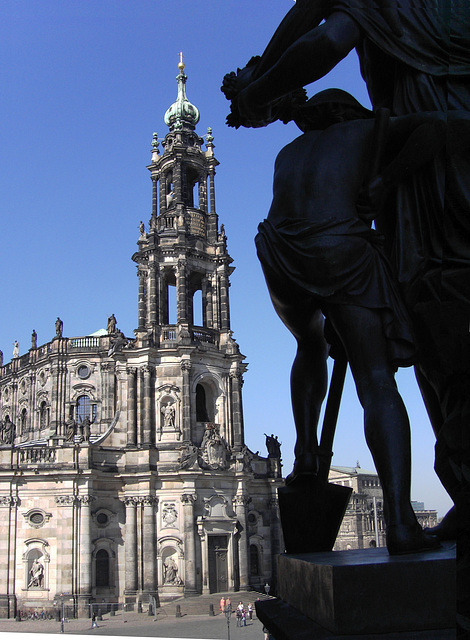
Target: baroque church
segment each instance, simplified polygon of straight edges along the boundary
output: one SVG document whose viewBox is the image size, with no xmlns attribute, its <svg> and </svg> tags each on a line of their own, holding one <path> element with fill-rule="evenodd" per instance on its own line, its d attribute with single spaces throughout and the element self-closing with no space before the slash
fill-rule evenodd
<svg viewBox="0 0 470 640">
<path fill-rule="evenodd" d="M 268 458 L 251 452 L 245 444 L 242 392 L 246 364 L 230 328 L 229 285 L 233 268 L 224 230 L 216 212 L 214 177 L 217 162 L 210 128 L 204 140 L 196 131 L 200 112 L 186 97 L 184 65 L 180 60 L 177 99 L 164 115 L 168 131 L 161 145 L 154 133 L 149 171 L 152 183 L 152 213 L 149 225 L 142 224 L 134 256 L 138 278 L 138 326 L 131 339 L 120 332 L 112 315 L 106 328 L 88 336 L 66 337 L 62 321 L 58 317 L 53 340 L 38 347 L 34 332 L 30 350 L 21 356 L 17 344 L 11 362 L 0 365 L 0 617 L 14 617 L 18 609 L 50 608 L 59 597 L 79 615 L 86 615 L 92 602 L 139 604 L 157 598 L 157 602 L 175 597 L 258 588 L 275 579 L 274 556 L 283 551 L 276 490 L 282 483 L 279 447 L 272 437 Z"/>
</svg>

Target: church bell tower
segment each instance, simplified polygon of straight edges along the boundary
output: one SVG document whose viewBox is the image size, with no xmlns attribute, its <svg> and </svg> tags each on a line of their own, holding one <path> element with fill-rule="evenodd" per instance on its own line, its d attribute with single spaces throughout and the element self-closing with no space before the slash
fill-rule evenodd
<svg viewBox="0 0 470 640">
<path fill-rule="evenodd" d="M 200 447 L 207 425 L 212 426 L 231 450 L 240 450 L 244 444 L 241 392 L 242 375 L 246 367 L 230 329 L 229 278 L 234 269 L 228 252 L 224 226 L 219 224 L 215 201 L 215 168 L 219 164 L 214 155 L 213 137 L 210 127 L 204 141 L 195 131 L 200 111 L 187 99 L 185 66 L 180 55 L 177 98 L 164 115 L 169 130 L 160 146 L 157 135 L 153 135 L 151 163 L 148 167 L 152 182 L 152 212 L 148 228 L 141 222 L 138 250 L 132 257 L 137 264 L 139 283 L 138 312 L 138 326 L 136 330 L 136 349 L 147 354 L 149 364 L 156 368 L 156 419 L 142 415 L 149 427 L 130 434 L 137 445 L 175 441 Z"/>
</svg>

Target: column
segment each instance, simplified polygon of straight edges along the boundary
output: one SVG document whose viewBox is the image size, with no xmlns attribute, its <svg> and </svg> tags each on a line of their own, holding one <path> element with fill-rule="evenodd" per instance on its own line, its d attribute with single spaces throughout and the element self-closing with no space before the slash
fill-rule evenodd
<svg viewBox="0 0 470 640">
<path fill-rule="evenodd" d="M 144 405 L 143 401 L 144 393 L 144 373 L 142 368 L 139 368 L 137 372 L 137 420 L 138 442 L 141 445 L 144 439 L 143 432 L 143 425 Z"/>
<path fill-rule="evenodd" d="M 210 200 L 210 213 L 215 213 L 215 180 L 214 182 L 215 171 L 212 167 L 209 171 L 209 178 Z"/>
<path fill-rule="evenodd" d="M 177 277 L 177 323 L 188 323 L 187 302 L 187 293 L 186 270 L 186 263 L 182 260 L 178 260 Z"/>
<path fill-rule="evenodd" d="M 183 379 L 182 390 L 182 420 L 183 442 L 191 442 L 191 409 L 190 386 L 190 378 L 191 362 L 188 360 L 183 360 L 180 364 Z"/>
<path fill-rule="evenodd" d="M 88 606 L 92 592 L 92 565 L 91 542 L 91 503 L 95 497 L 90 495 L 85 495 L 77 498 L 80 508 L 80 533 L 78 553 L 79 573 L 79 610 L 81 609 L 84 614 L 88 614 Z"/>
<path fill-rule="evenodd" d="M 16 600 L 15 577 L 16 555 L 17 551 L 16 540 L 17 515 L 18 497 L 9 495 L 0 497 L 0 530 L 2 535 L 0 537 L 0 618 L 13 618 L 16 613 Z M 8 507 L 8 513 L 5 511 Z"/>
<path fill-rule="evenodd" d="M 158 306 L 157 277 L 157 273 L 158 265 L 154 264 L 150 264 L 149 267 L 149 324 L 153 327 L 157 324 Z"/>
<path fill-rule="evenodd" d="M 158 292 L 158 317 L 157 321 L 159 325 L 168 324 L 169 319 L 168 316 L 168 296 L 167 285 L 164 272 L 166 268 L 162 265 L 159 265 Z"/>
<path fill-rule="evenodd" d="M 152 183 L 152 218 L 156 217 L 158 214 L 158 175 L 154 173 L 151 175 Z"/>
<path fill-rule="evenodd" d="M 208 550 L 208 541 L 203 522 L 202 518 L 200 518 L 200 522 L 198 518 L 198 533 L 200 538 L 201 546 L 202 579 L 202 594 L 209 594 L 209 573 Z"/>
<path fill-rule="evenodd" d="M 143 578 L 142 583 L 144 592 L 151 594 L 155 593 L 157 589 L 156 578 L 156 545 L 155 536 L 156 530 L 155 507 L 158 503 L 158 498 L 151 496 L 147 496 L 143 498 L 143 512 L 142 539 L 143 559 Z"/>
<path fill-rule="evenodd" d="M 138 498 L 134 497 L 126 497 L 124 501 L 126 509 L 125 549 L 125 595 L 135 596 L 138 588 L 138 566 L 137 543 L 137 510 Z"/>
<path fill-rule="evenodd" d="M 283 539 L 282 528 L 279 509 L 279 502 L 277 496 L 272 497 L 268 504 L 271 514 L 271 556 L 270 560 L 272 580 L 275 584 L 277 581 L 277 567 L 276 556 L 284 551 L 285 548 Z"/>
<path fill-rule="evenodd" d="M 212 286 L 212 273 L 207 273 L 205 278 L 203 281 L 203 289 L 202 293 L 203 301 L 203 308 L 205 313 L 204 320 L 204 326 L 211 328 L 213 327 L 213 313 Z"/>
<path fill-rule="evenodd" d="M 137 369 L 134 367 L 127 367 L 127 428 L 128 426 L 127 435 L 127 444 L 137 446 L 137 441 L 136 404 L 136 377 Z"/>
<path fill-rule="evenodd" d="M 231 388 L 232 423 L 234 441 L 233 444 L 236 447 L 240 447 L 244 444 L 243 421 L 241 397 L 241 389 L 242 377 L 239 372 L 230 372 Z"/>
<path fill-rule="evenodd" d="M 159 196 L 160 194 L 159 201 L 159 214 L 161 215 L 165 213 L 167 209 L 166 202 L 167 174 L 161 176 L 159 183 Z"/>
<path fill-rule="evenodd" d="M 220 316 L 221 314 L 220 323 L 220 328 L 223 330 L 230 330 L 230 318 L 229 297 L 228 292 L 229 286 L 229 282 L 226 265 L 224 265 L 224 269 L 220 276 Z"/>
<path fill-rule="evenodd" d="M 193 595 L 197 594 L 196 577 L 196 555 L 195 532 L 194 509 L 194 504 L 197 498 L 195 494 L 182 494 L 181 501 L 183 505 L 184 529 L 184 542 L 185 568 L 184 591 L 185 595 Z"/>
<path fill-rule="evenodd" d="M 239 587 L 240 591 L 245 591 L 249 589 L 248 537 L 247 533 L 246 510 L 246 506 L 249 500 L 248 496 L 241 494 L 237 494 L 234 499 L 235 512 L 240 526 L 239 529 L 238 554 L 239 564 Z"/>
<path fill-rule="evenodd" d="M 138 329 L 144 329 L 146 325 L 146 291 L 145 287 L 146 283 L 146 273 L 143 269 L 138 269 L 139 286 L 138 301 Z"/>
<path fill-rule="evenodd" d="M 153 368 L 146 365 L 143 369 L 143 445 L 149 445 L 154 443 L 152 423 L 152 417 L 153 413 L 152 408 L 153 404 L 152 403 L 153 396 L 152 389 L 152 378 Z"/>
</svg>

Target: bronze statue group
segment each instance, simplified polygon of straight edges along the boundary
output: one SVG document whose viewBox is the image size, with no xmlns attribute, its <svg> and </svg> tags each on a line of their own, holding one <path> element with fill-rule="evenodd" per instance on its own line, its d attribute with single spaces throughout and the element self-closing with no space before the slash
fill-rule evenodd
<svg viewBox="0 0 470 640">
<path fill-rule="evenodd" d="M 435 549 L 442 540 L 458 538 L 464 555 L 468 540 L 470 461 L 470 332 L 470 8 L 465 3 L 403 0 L 298 0 L 278 28 L 263 54 L 224 78 L 222 89 L 232 105 L 227 121 L 230 126 L 261 127 L 277 120 L 294 121 L 304 133 L 280 151 L 275 163 L 273 200 L 266 219 L 259 226 L 255 244 L 275 310 L 298 342 L 291 377 L 292 404 L 297 435 L 294 469 L 287 480 L 292 486 L 302 477 L 317 474 L 323 452 L 318 447 L 317 424 L 327 387 L 326 358 L 346 355 L 364 412 L 365 433 L 383 488 L 388 551 L 393 555 Z M 434 531 L 422 531 L 410 503 L 411 465 L 410 426 L 406 409 L 395 382 L 396 368 L 413 365 L 436 438 L 436 472 L 455 505 Z M 324 76 L 354 48 L 357 52 L 374 111 L 369 111 L 343 90 L 332 89 L 307 98 L 303 87 Z"/>
</svg>

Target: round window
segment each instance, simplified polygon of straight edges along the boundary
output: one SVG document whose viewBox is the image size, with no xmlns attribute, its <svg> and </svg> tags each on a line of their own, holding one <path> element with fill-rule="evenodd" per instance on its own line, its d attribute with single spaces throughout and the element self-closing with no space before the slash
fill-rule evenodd
<svg viewBox="0 0 470 640">
<path fill-rule="evenodd" d="M 42 525 L 44 522 L 44 515 L 40 512 L 33 512 L 30 516 L 29 520 L 30 520 L 31 524 L 38 526 Z"/>
<path fill-rule="evenodd" d="M 84 379 L 88 377 L 90 372 L 88 367 L 85 365 L 81 365 L 78 369 L 77 373 L 80 378 Z"/>
<path fill-rule="evenodd" d="M 96 519 L 99 525 L 105 525 L 107 524 L 109 519 L 107 515 L 105 513 L 101 512 L 97 514 Z"/>
</svg>

